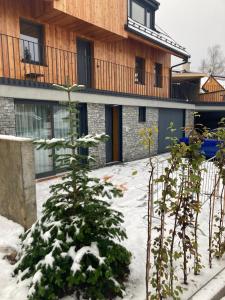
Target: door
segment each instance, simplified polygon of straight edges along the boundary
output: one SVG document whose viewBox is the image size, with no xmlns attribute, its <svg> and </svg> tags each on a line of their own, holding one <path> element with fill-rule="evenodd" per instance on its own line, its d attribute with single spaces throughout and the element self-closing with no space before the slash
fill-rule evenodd
<svg viewBox="0 0 225 300">
<path fill-rule="evenodd" d="M 16 135 L 22 137 L 28 137 L 34 139 L 66 138 L 69 134 L 68 110 L 66 106 L 56 103 L 43 102 L 23 101 L 18 100 L 15 105 L 16 113 Z M 67 150 L 51 150 L 35 149 L 35 169 L 37 178 L 55 174 L 58 172 L 62 171 L 52 155 L 57 154 L 66 154 L 70 152 Z M 87 126 L 87 108 L 86 104 L 79 104 L 79 112 L 80 122 L 79 127 L 80 135 L 87 134 L 88 129 Z M 82 154 L 87 154 L 87 149 L 80 149 Z"/>
<path fill-rule="evenodd" d="M 167 147 L 169 144 L 169 140 L 165 139 L 171 136 L 171 133 L 169 129 L 168 131 L 168 128 L 171 122 L 173 122 L 173 124 L 176 129 L 176 130 L 173 134 L 173 136 L 179 138 L 183 137 L 184 133 L 183 132 L 183 127 L 185 126 L 184 115 L 185 117 L 185 112 L 184 110 L 174 109 L 159 109 L 159 122 L 158 143 L 158 152 L 160 153 L 164 153 L 168 151 Z"/>
<path fill-rule="evenodd" d="M 35 104 L 27 102 L 20 102 L 15 104 L 16 114 L 16 135 L 20 137 L 26 137 L 34 139 L 51 139 L 53 130 L 52 123 L 52 116 L 53 118 L 52 109 L 52 104 L 42 103 Z M 35 166 L 36 174 L 50 174 L 53 169 L 53 157 L 51 156 L 52 152 L 51 150 L 45 150 L 41 149 L 39 150 L 35 149 Z"/>
<path fill-rule="evenodd" d="M 117 105 L 106 105 L 105 110 L 106 133 L 111 138 L 107 141 L 106 146 L 106 162 L 108 163 L 113 162 L 117 162 L 122 161 L 122 107 Z"/>
<path fill-rule="evenodd" d="M 89 88 L 91 87 L 92 77 L 92 57 L 91 44 L 89 41 L 82 39 L 78 38 L 77 41 L 77 70 L 78 84 L 85 85 L 85 87 Z"/>
</svg>

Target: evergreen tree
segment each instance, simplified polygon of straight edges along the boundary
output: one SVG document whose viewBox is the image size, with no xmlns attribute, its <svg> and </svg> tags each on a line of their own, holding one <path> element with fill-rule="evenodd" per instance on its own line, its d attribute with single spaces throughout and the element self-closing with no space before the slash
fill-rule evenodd
<svg viewBox="0 0 225 300">
<path fill-rule="evenodd" d="M 22 236 L 22 248 L 20 258 L 15 269 L 15 274 L 22 280 L 28 279 L 29 285 L 28 300 L 51 300 L 73 294 L 79 299 L 112 299 L 117 296 L 123 297 L 124 289 L 124 283 L 128 276 L 131 254 L 117 242 L 126 238 L 126 234 L 122 227 L 123 217 L 121 213 L 111 209 L 108 203 L 102 199 L 122 196 L 122 192 L 111 183 L 100 179 L 91 177 L 89 165 L 93 158 L 82 153 L 86 151 L 79 151 L 80 147 L 86 149 L 93 147 L 106 140 L 107 136 L 104 134 L 79 137 L 78 122 L 78 103 L 72 102 L 70 96 L 71 92 L 78 90 L 79 86 L 75 85 L 71 87 L 57 87 L 68 92 L 68 118 L 70 131 L 68 138 L 37 141 L 38 147 L 44 149 L 67 150 L 62 154 L 56 155 L 55 159 L 59 167 L 67 166 L 69 170 L 60 183 L 51 186 L 51 195 L 44 205 L 42 217 Z"/>
</svg>

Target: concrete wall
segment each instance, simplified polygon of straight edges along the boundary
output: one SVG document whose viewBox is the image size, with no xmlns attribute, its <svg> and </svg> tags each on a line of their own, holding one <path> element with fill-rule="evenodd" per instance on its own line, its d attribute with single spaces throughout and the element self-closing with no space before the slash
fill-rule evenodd
<svg viewBox="0 0 225 300">
<path fill-rule="evenodd" d="M 105 133 L 105 105 L 99 104 L 94 104 L 88 103 L 87 105 L 88 125 L 88 134 L 96 134 Z M 106 148 L 105 143 L 100 143 L 98 147 L 96 148 L 92 148 L 89 150 L 89 154 L 95 157 L 96 161 L 95 167 L 99 167 L 104 166 L 106 163 Z"/>
<path fill-rule="evenodd" d="M 31 140 L 0 135 L 0 214 L 22 225 L 27 229 L 36 221 L 36 198 L 35 177 L 34 156 L 33 145 Z"/>
<path fill-rule="evenodd" d="M 148 157 L 148 149 L 145 149 L 141 143 L 140 136 L 140 129 L 147 127 L 158 126 L 158 118 L 159 114 L 158 109 L 154 108 L 146 108 L 146 122 L 140 124 L 138 119 L 139 115 L 139 107 L 135 106 L 136 107 L 130 106 L 123 106 L 122 113 L 123 121 L 123 161 L 128 161 L 140 159 Z M 152 154 L 156 154 L 158 147 L 158 137 L 156 134 L 155 140 L 155 144 L 153 149 Z"/>
<path fill-rule="evenodd" d="M 8 98 L 0 97 L 0 134 L 13 135 L 15 135 L 16 131 L 15 126 L 15 116 L 14 103 L 14 99 L 10 98 Z"/>
</svg>

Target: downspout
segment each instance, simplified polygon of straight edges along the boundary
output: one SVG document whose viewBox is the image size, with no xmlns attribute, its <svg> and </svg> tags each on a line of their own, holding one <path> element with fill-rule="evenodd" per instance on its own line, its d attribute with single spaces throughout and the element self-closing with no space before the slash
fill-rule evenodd
<svg viewBox="0 0 225 300">
<path fill-rule="evenodd" d="M 188 58 L 184 58 L 186 59 L 183 59 L 183 62 L 175 65 L 171 66 L 169 70 L 170 70 L 170 76 L 169 74 L 170 78 L 170 98 L 172 98 L 172 72 L 174 68 L 185 64 L 188 63 Z"/>
</svg>

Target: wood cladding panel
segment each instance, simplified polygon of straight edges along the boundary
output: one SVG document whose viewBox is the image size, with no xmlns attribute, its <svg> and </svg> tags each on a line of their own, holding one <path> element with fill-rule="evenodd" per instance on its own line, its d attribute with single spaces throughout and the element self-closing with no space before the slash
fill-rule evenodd
<svg viewBox="0 0 225 300">
<path fill-rule="evenodd" d="M 125 30 L 124 31 L 124 26 L 126 22 L 127 14 L 127 1 L 119 0 L 59 0 L 54 0 L 54 8 L 60 11 L 84 21 L 97 26 L 124 37 L 128 36 Z"/>
<path fill-rule="evenodd" d="M 95 83 L 98 88 L 102 89 L 105 87 L 114 91 L 120 91 L 126 93 L 130 93 L 144 95 L 150 95 L 160 97 L 169 97 L 169 71 L 171 60 L 171 55 L 142 44 L 141 43 L 130 39 L 125 40 L 112 43 L 103 43 L 96 41 L 94 46 L 95 64 L 94 68 L 95 70 Z M 135 84 L 135 56 L 141 57 L 145 59 L 145 85 Z M 161 63 L 163 66 L 162 78 L 163 82 L 163 88 L 154 87 L 154 67 L 155 63 Z M 111 61 L 110 65 L 107 61 Z M 103 75 L 108 74 L 108 77 Z"/>
<path fill-rule="evenodd" d="M 220 91 L 208 93 L 200 94 L 198 98 L 198 100 L 205 102 L 225 102 L 225 89 L 224 91 Z"/>
<path fill-rule="evenodd" d="M 31 73 L 39 75 L 34 80 L 42 82 L 63 84 L 69 79 L 73 83 L 77 82 L 77 67 L 76 44 L 76 37 L 88 38 L 76 32 L 67 30 L 60 26 L 51 23 L 40 21 L 33 16 L 34 7 L 30 4 L 30 0 L 0 0 L 0 33 L 4 34 L 0 36 L 0 77 L 6 77 L 25 80 Z M 125 38 L 115 42 L 104 42 L 97 39 L 92 39 L 94 59 L 92 63 L 93 77 L 93 88 L 115 92 L 129 93 L 150 96 L 165 97 L 169 97 L 169 80 L 170 54 L 132 39 Z M 44 49 L 44 66 L 39 66 L 21 62 L 20 36 L 19 19 L 22 18 L 27 19 L 44 25 L 44 43 L 46 46 Z M 145 85 L 135 84 L 135 56 L 139 56 L 145 59 Z M 161 63 L 163 66 L 163 88 L 158 88 L 154 86 L 154 63 Z M 37 5 L 37 0 L 34 0 L 34 4 Z M 41 11 L 45 7 L 40 7 Z M 63 1 L 57 1 L 62 4 Z M 40 12 L 36 11 L 37 15 Z"/>
</svg>

